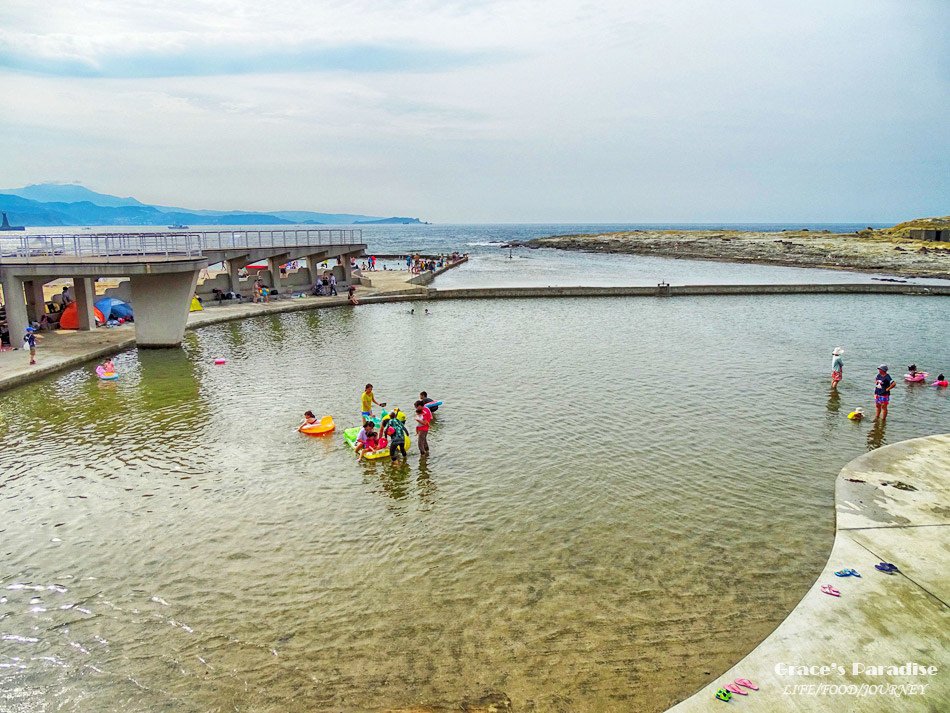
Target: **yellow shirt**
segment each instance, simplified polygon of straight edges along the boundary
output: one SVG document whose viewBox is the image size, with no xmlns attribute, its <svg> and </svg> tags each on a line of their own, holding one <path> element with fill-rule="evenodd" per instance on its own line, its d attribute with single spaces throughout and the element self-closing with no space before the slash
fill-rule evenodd
<svg viewBox="0 0 950 713">
<path fill-rule="evenodd" d="M 370 412 L 372 408 L 374 396 L 373 392 L 364 392 L 361 397 L 362 409 L 363 412 Z"/>
</svg>

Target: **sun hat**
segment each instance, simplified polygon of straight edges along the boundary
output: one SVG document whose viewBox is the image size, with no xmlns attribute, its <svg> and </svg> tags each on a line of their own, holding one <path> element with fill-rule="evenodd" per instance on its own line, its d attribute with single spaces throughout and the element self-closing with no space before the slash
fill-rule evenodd
<svg viewBox="0 0 950 713">
<path fill-rule="evenodd" d="M 844 350 L 840 347 L 836 347 L 833 351 L 833 355 L 836 356 L 840 355 L 844 353 Z"/>
<path fill-rule="evenodd" d="M 859 407 L 861 406 L 857 407 L 854 410 L 855 413 L 863 413 L 863 407 Z"/>
<path fill-rule="evenodd" d="M 888 370 L 888 369 L 887 365 L 880 365 L 878 368 L 879 371 L 882 371 L 886 373 Z"/>
</svg>

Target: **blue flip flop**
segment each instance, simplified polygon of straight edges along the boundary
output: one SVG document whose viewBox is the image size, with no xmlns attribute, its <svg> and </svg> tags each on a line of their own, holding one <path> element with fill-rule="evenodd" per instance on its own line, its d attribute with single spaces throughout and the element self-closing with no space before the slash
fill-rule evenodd
<svg viewBox="0 0 950 713">
<path fill-rule="evenodd" d="M 834 574 L 839 577 L 844 577 L 851 576 L 851 570 L 847 569 L 842 569 L 844 570 L 836 571 Z"/>
<path fill-rule="evenodd" d="M 898 569 L 894 564 L 882 562 L 875 566 L 875 568 L 882 572 L 889 573 L 893 573 L 898 571 Z"/>
<path fill-rule="evenodd" d="M 846 570 L 850 576 L 861 578 L 861 576 L 858 572 L 853 569 L 849 569 L 847 570 Z"/>
</svg>

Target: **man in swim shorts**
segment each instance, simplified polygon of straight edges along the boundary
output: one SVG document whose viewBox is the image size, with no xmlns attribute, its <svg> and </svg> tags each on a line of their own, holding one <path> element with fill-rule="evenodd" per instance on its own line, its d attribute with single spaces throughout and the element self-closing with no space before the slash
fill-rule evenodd
<svg viewBox="0 0 950 713">
<path fill-rule="evenodd" d="M 886 420 L 889 402 L 890 392 L 894 387 L 895 383 L 888 373 L 888 368 L 885 364 L 878 367 L 878 373 L 875 379 L 875 396 L 876 412 L 875 419 Z"/>
<path fill-rule="evenodd" d="M 385 402 L 381 403 L 375 400 L 372 384 L 367 384 L 361 398 L 362 415 L 365 421 L 373 417 L 372 408 L 373 404 L 379 405 L 381 408 L 386 406 Z"/>
</svg>

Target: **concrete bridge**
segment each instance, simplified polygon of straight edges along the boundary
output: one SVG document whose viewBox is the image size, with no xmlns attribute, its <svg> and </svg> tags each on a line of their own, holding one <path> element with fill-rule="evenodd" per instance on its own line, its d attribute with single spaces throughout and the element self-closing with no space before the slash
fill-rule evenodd
<svg viewBox="0 0 950 713">
<path fill-rule="evenodd" d="M 270 275 L 267 284 L 282 291 L 283 286 L 279 266 L 291 260 L 305 259 L 311 283 L 316 280 L 319 263 L 338 258 L 337 275 L 341 285 L 350 282 L 350 258 L 365 254 L 360 229 L 293 229 L 289 230 L 236 230 L 205 232 L 80 234 L 76 235 L 27 235 L 0 240 L 0 282 L 3 288 L 7 322 L 12 344 L 16 347 L 31 321 L 38 321 L 45 312 L 44 284 L 55 279 L 72 278 L 80 329 L 89 330 L 96 328 L 94 280 L 100 277 L 128 277 L 135 316 L 136 343 L 143 347 L 164 347 L 180 345 L 199 272 L 210 264 L 224 263 L 228 276 L 223 286 L 236 292 L 240 290 L 239 272 L 244 266 L 266 260 Z"/>
</svg>

